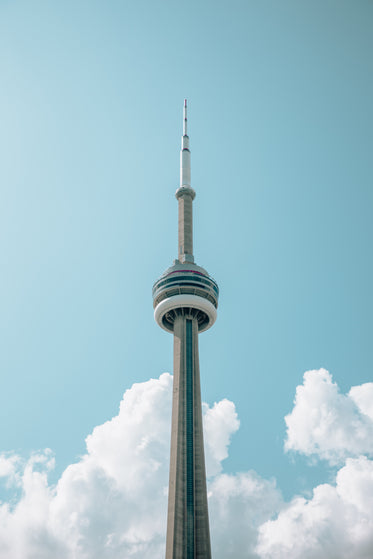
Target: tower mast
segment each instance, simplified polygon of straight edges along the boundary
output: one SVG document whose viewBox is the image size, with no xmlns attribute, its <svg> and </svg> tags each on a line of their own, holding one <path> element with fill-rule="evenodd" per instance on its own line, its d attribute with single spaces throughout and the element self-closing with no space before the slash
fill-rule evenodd
<svg viewBox="0 0 373 559">
<path fill-rule="evenodd" d="M 191 186 L 191 156 L 189 146 L 189 137 L 187 134 L 187 101 L 185 98 L 184 104 L 183 137 L 182 135 L 180 158 L 180 186 L 175 194 L 179 204 L 178 235 L 179 242 L 178 247 L 178 257 L 181 262 L 194 262 L 193 251 L 193 223 L 192 202 L 195 197 L 195 192 Z"/>
<path fill-rule="evenodd" d="M 174 334 L 174 369 L 168 510 L 166 550 L 166 559 L 211 559 L 211 555 L 204 450 L 198 344 L 198 334 L 210 328 L 216 321 L 219 291 L 217 284 L 204 269 L 194 263 L 192 205 L 196 193 L 191 186 L 191 172 L 189 142 L 187 131 L 187 104 L 185 99 L 184 104 L 184 116 L 180 160 L 180 185 L 176 192 L 179 207 L 178 232 L 178 258 L 153 286 L 153 301 L 155 321 L 165 330 Z"/>
</svg>

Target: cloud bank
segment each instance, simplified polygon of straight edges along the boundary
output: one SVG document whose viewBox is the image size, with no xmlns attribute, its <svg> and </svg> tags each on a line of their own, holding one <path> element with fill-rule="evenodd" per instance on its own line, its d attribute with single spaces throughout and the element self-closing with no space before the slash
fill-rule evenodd
<svg viewBox="0 0 373 559">
<path fill-rule="evenodd" d="M 293 411 L 284 418 L 288 429 L 284 449 L 328 461 L 332 465 L 344 463 L 336 475 L 335 484 L 323 484 L 314 488 L 312 499 L 297 497 L 284 507 L 276 519 L 265 522 L 259 529 L 257 552 L 261 559 L 279 559 L 285 557 L 293 559 L 371 559 L 373 554 L 373 462 L 367 458 L 373 454 L 373 383 L 352 387 L 347 395 L 342 394 L 328 371 L 321 369 L 316 371 L 309 371 L 304 374 L 303 384 L 297 387 Z"/>
<path fill-rule="evenodd" d="M 293 411 L 285 419 L 287 427 L 287 438 L 284 449 L 297 451 L 306 455 L 315 455 L 334 464 L 342 462 L 348 457 L 364 454 L 373 456 L 373 383 L 368 383 L 358 386 L 352 387 L 347 395 L 341 394 L 337 385 L 332 380 L 330 373 L 324 369 L 317 371 L 309 371 L 304 374 L 304 383 L 297 387 Z"/>
<path fill-rule="evenodd" d="M 371 559 L 373 555 L 373 462 L 364 457 L 347 459 L 346 464 L 338 472 L 335 485 L 324 484 L 314 488 L 312 499 L 296 498 L 282 510 L 276 520 L 264 523 L 259 529 L 259 542 L 257 548 L 259 556 L 264 559 L 282 559 L 287 556 L 293 559 Z"/>
<path fill-rule="evenodd" d="M 0 477 L 15 494 L 9 502 L 0 503 L 0 559 L 161 559 L 164 555 L 166 521 L 172 377 L 165 373 L 160 378 L 133 385 L 123 396 L 118 415 L 93 430 L 86 440 L 86 454 L 76 463 L 68 466 L 55 486 L 48 484 L 48 474 L 54 467 L 53 453 L 48 449 L 33 455 L 26 461 L 16 455 L 0 455 Z M 284 502 L 274 480 L 265 480 L 253 471 L 227 475 L 223 471 L 223 461 L 227 457 L 230 441 L 239 424 L 234 404 L 227 400 L 203 406 L 205 433 L 206 461 L 209 477 L 209 509 L 214 559 L 257 559 L 335 559 L 367 559 L 373 557 L 373 463 L 369 458 L 372 452 L 373 383 L 353 387 L 346 396 L 341 394 L 327 370 L 305 372 L 303 385 L 297 387 L 293 410 L 286 418 L 287 430 L 286 449 L 341 464 L 334 483 L 315 487 L 312 498 L 296 497 L 289 503 Z"/>
</svg>

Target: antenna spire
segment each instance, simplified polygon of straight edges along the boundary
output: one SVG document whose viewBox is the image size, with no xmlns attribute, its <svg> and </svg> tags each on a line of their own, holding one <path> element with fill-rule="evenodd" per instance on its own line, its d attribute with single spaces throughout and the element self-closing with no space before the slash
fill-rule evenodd
<svg viewBox="0 0 373 559">
<path fill-rule="evenodd" d="M 187 99 L 184 99 L 184 118 L 183 135 L 186 136 L 187 136 Z"/>
<path fill-rule="evenodd" d="M 189 144 L 189 138 L 187 134 L 187 101 L 185 98 L 184 102 L 183 113 L 183 134 L 181 142 L 180 165 L 180 187 L 184 187 L 191 188 L 191 166 Z"/>
<path fill-rule="evenodd" d="M 175 193 L 179 203 L 179 216 L 178 225 L 179 230 L 178 255 L 179 262 L 194 262 L 193 251 L 193 235 L 192 212 L 192 202 L 195 196 L 195 192 L 191 186 L 191 155 L 189 147 L 189 137 L 187 134 L 187 102 L 185 98 L 183 110 L 183 133 L 181 141 L 180 164 L 180 186 Z"/>
</svg>

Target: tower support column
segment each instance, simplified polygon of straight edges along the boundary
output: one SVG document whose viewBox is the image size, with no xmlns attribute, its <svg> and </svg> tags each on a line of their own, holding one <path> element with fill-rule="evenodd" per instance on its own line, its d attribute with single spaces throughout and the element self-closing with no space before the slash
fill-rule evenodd
<svg viewBox="0 0 373 559">
<path fill-rule="evenodd" d="M 187 309 L 182 309 L 176 317 L 174 324 L 174 368 L 172 424 L 167 534 L 166 559 L 211 559 L 204 451 L 198 347 L 198 321 L 193 314 L 187 314 Z"/>
<path fill-rule="evenodd" d="M 194 190 L 193 192 L 190 188 L 190 193 L 185 189 L 187 191 L 178 197 L 178 205 L 179 209 L 178 220 L 178 237 L 179 241 L 178 254 L 178 259 L 182 262 L 189 257 L 193 262 L 193 211 L 192 207 Z"/>
</svg>

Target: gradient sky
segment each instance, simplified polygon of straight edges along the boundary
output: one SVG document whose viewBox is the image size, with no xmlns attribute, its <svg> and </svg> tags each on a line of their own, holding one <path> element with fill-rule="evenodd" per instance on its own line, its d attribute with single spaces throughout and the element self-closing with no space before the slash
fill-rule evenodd
<svg viewBox="0 0 373 559">
<path fill-rule="evenodd" d="M 373 67 L 372 2 L 362 0 L 179 2 L 68 0 L 61 2 L 0 0 L 0 251 L 2 266 L 0 278 L 0 451 L 14 451 L 28 457 L 30 451 L 50 447 L 56 455 L 56 477 L 85 450 L 84 440 L 94 427 L 115 416 L 123 392 L 133 384 L 172 370 L 172 338 L 154 324 L 151 293 L 152 284 L 177 255 L 177 190 L 183 98 L 188 98 L 192 162 L 192 184 L 197 193 L 194 205 L 196 261 L 210 272 L 221 288 L 217 324 L 199 339 L 203 399 L 211 404 L 226 397 L 235 403 L 241 426 L 232 443 L 225 472 L 253 469 L 266 478 L 275 477 L 286 498 L 330 479 L 330 467 L 311 465 L 305 458 L 284 454 L 285 415 L 291 411 L 296 388 L 306 370 L 325 367 L 343 391 L 372 380 L 373 242 L 372 126 Z"/>
</svg>

